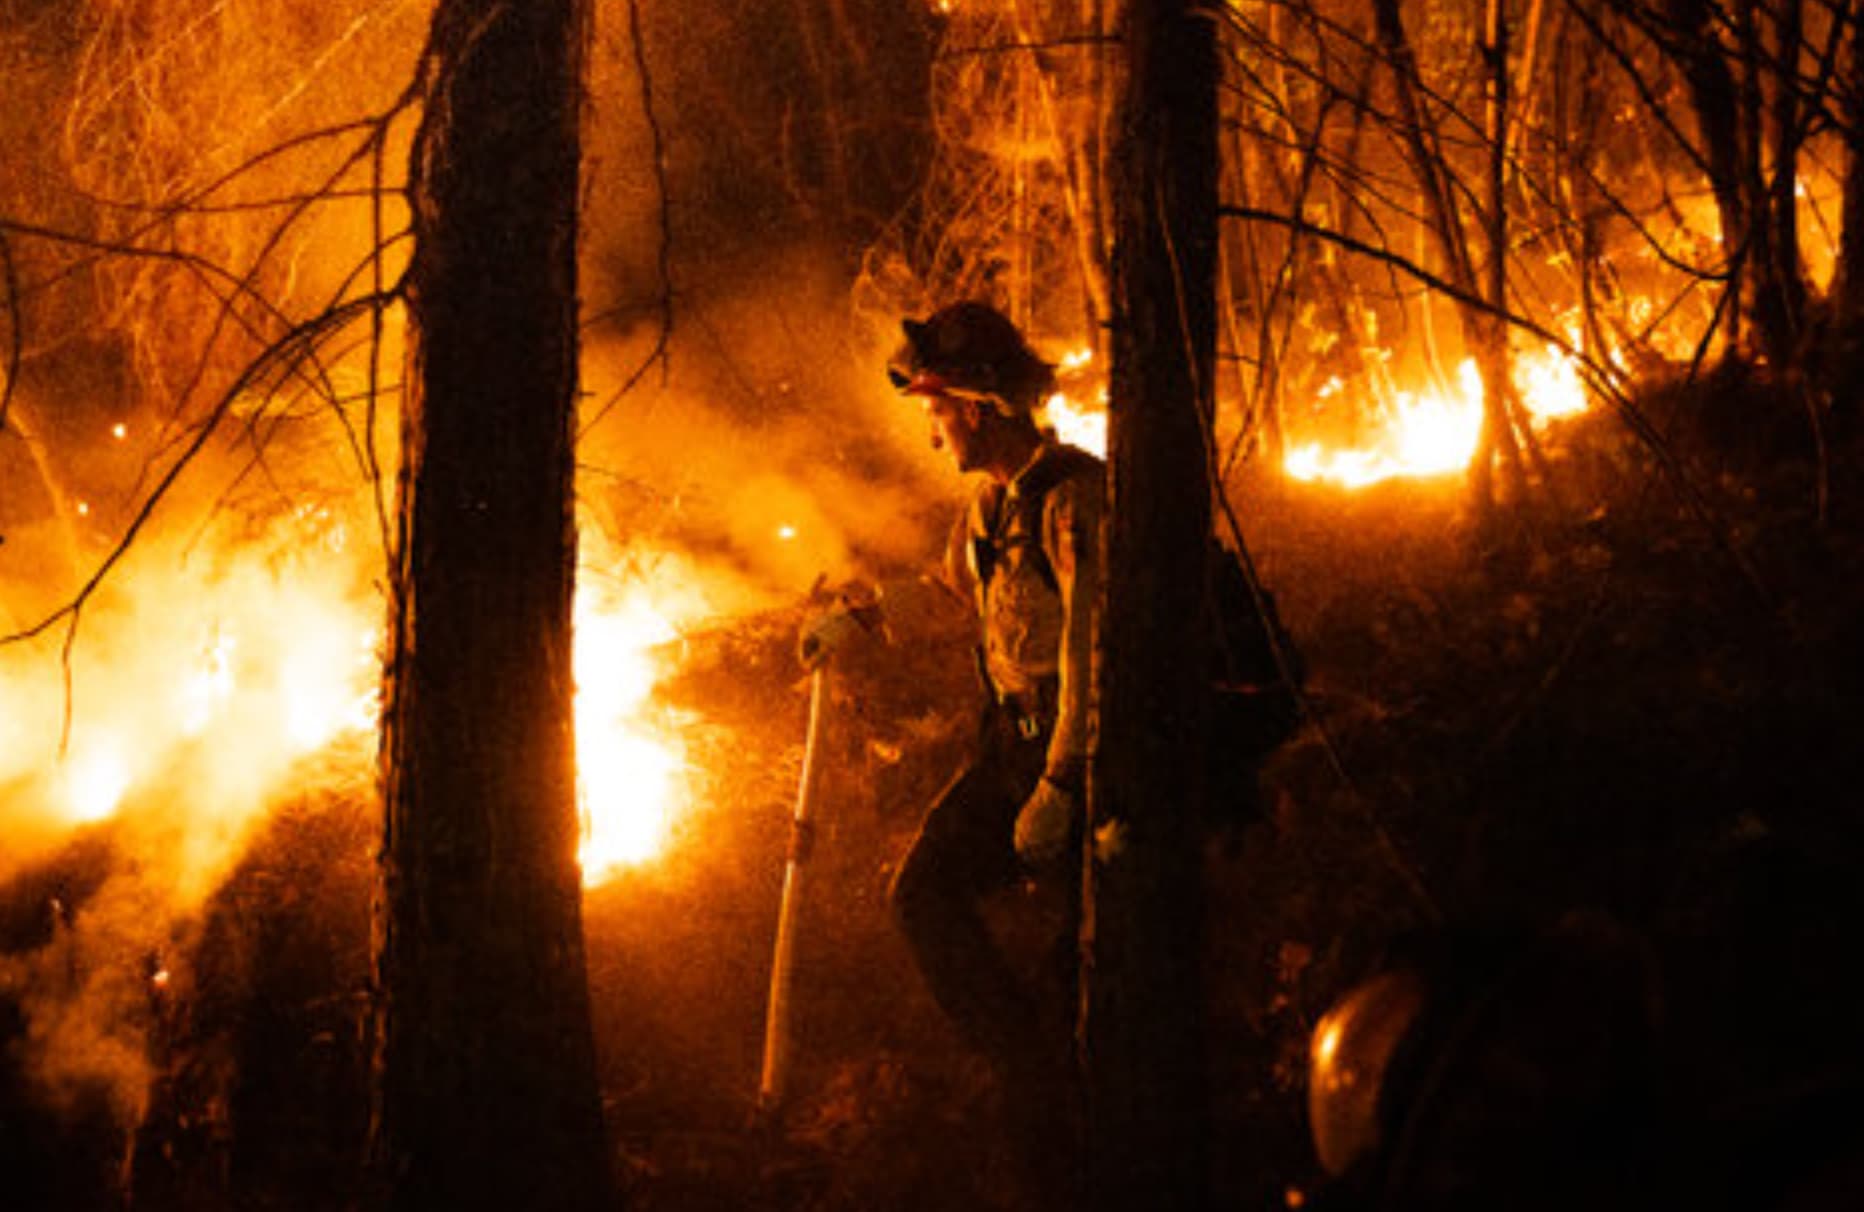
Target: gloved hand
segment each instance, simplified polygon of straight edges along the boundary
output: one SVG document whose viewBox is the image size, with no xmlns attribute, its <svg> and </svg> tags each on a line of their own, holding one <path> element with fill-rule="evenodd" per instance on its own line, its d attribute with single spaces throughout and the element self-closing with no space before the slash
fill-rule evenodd
<svg viewBox="0 0 1864 1212">
<path fill-rule="evenodd" d="M 1130 829 L 1125 820 L 1114 818 L 1104 822 L 1094 831 L 1095 859 L 1103 866 L 1111 865 L 1124 854 L 1129 841 Z"/>
<path fill-rule="evenodd" d="M 877 633 L 881 624 L 879 604 L 871 598 L 845 594 L 802 626 L 798 642 L 798 656 L 805 669 L 813 671 L 854 638 L 864 632 Z"/>
<path fill-rule="evenodd" d="M 1024 804 L 1015 822 L 1014 843 L 1018 856 L 1033 869 L 1051 867 L 1066 858 L 1069 845 L 1082 812 L 1081 798 L 1045 775 Z"/>
</svg>

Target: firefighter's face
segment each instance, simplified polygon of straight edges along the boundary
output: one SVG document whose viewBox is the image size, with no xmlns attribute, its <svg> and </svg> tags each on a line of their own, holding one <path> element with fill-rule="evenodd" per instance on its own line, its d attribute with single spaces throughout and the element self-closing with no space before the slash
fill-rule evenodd
<svg viewBox="0 0 1864 1212">
<path fill-rule="evenodd" d="M 959 471 L 968 472 L 977 469 L 980 450 L 979 433 L 981 422 L 981 409 L 978 402 L 943 394 L 932 394 L 924 397 L 924 405 L 931 427 L 930 438 L 933 449 L 948 449 Z"/>
</svg>

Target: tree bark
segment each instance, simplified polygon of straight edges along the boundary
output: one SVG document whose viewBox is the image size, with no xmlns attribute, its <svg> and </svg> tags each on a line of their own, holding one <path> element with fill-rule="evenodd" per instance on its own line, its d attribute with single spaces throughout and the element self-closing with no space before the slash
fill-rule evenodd
<svg viewBox="0 0 1864 1212">
<path fill-rule="evenodd" d="M 407 282 L 415 381 L 406 413 L 383 760 L 387 820 L 377 944 L 379 1074 L 372 1146 L 384 1205 L 396 1209 L 614 1209 L 596 1079 L 584 964 L 571 702 L 572 441 L 578 358 L 576 254 L 580 84 L 587 25 L 583 0 L 439 0 L 429 49 L 425 116 L 415 144 L 410 189 L 417 245 Z"/>
<path fill-rule="evenodd" d="M 1196 1209 L 1206 1206 L 1208 1137 L 1202 1004 L 1201 759 L 1204 724 L 1200 618 L 1211 512 L 1209 427 L 1213 397 L 1217 155 L 1216 54 L 1210 20 L 1185 0 L 1136 0 L 1128 9 L 1124 41 L 1131 59 L 1115 161 L 1114 346 L 1111 394 L 1107 566 L 1099 672 L 1099 741 L 1091 797 L 1095 823 L 1125 822 L 1125 850 L 1103 867 L 1087 861 L 1091 891 L 1084 1031 L 1087 1058 L 1090 1201 L 1099 1210 Z"/>
</svg>

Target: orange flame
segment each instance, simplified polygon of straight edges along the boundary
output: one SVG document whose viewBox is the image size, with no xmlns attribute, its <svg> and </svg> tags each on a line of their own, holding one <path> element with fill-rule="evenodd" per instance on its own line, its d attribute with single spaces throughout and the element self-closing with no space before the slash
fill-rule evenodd
<svg viewBox="0 0 1864 1212">
<path fill-rule="evenodd" d="M 1397 477 L 1433 477 L 1463 472 L 1475 455 L 1481 433 L 1484 387 L 1473 358 L 1458 365 L 1456 389 L 1441 393 L 1396 393 L 1387 409 L 1385 425 L 1369 444 L 1358 447 L 1333 447 L 1318 441 L 1290 447 L 1283 467 L 1292 478 L 1305 481 L 1325 481 L 1353 489 Z M 1590 405 L 1574 359 L 1555 348 L 1543 353 L 1518 357 L 1514 366 L 1514 384 L 1531 423 L 1540 428 L 1550 421 L 1583 413 Z"/>
<path fill-rule="evenodd" d="M 55 655 L 14 648 L 0 669 L 0 782 L 19 778 L 0 823 L 32 823 L 52 836 L 134 811 L 180 824 L 201 851 L 180 856 L 189 886 L 202 885 L 234 852 L 238 840 L 280 794 L 303 783 L 305 758 L 321 759 L 320 776 L 368 783 L 371 734 L 379 724 L 381 602 L 364 586 L 340 524 L 303 512 L 281 522 L 265 543 L 218 552 L 209 571 L 149 558 L 125 574 L 120 601 L 87 617 L 74 660 L 70 735 L 60 735 L 65 692 Z M 692 723 L 653 708 L 651 694 L 669 659 L 655 651 L 708 604 L 696 576 L 662 556 L 648 575 L 603 579 L 607 558 L 584 570 L 575 606 L 577 695 L 575 705 L 585 882 L 597 885 L 627 866 L 653 860 L 668 846 L 690 794 L 680 730 Z M 586 551 L 602 546 L 585 534 Z"/>
<path fill-rule="evenodd" d="M 1456 389 L 1446 393 L 1397 393 L 1387 407 L 1385 422 L 1373 440 L 1361 447 L 1334 446 L 1316 440 L 1290 448 L 1283 469 L 1293 478 L 1359 488 L 1393 477 L 1433 477 L 1463 472 L 1477 449 L 1482 419 L 1483 385 L 1473 359 L 1465 359 L 1458 367 Z M 1541 353 L 1517 357 L 1514 366 L 1515 384 L 1525 411 L 1535 427 L 1585 412 L 1590 404 L 1575 360 L 1555 347 Z M 1074 387 L 1053 393 L 1044 404 L 1047 421 L 1062 440 L 1105 457 L 1108 421 L 1104 388 L 1099 389 L 1096 406 L 1078 403 L 1086 388 Z M 1065 382 L 1085 372 L 1092 358 L 1091 351 L 1077 350 L 1063 356 L 1057 367 Z M 1336 378 L 1323 389 L 1323 396 L 1340 390 L 1344 385 Z"/>
<path fill-rule="evenodd" d="M 1043 405 L 1048 423 L 1062 441 L 1088 451 L 1104 458 L 1107 450 L 1107 401 L 1105 388 L 1101 386 L 1096 393 L 1096 405 L 1092 407 L 1079 404 L 1074 397 L 1088 390 L 1084 384 L 1053 392 Z M 1064 384 L 1076 383 L 1089 373 L 1093 357 L 1092 349 L 1080 348 L 1065 354 L 1055 367 Z"/>
<path fill-rule="evenodd" d="M 678 636 L 674 620 L 690 612 L 696 600 L 676 585 L 652 585 L 640 579 L 612 587 L 585 578 L 577 594 L 575 661 L 577 685 L 575 713 L 583 839 L 580 854 L 586 885 L 599 885 L 625 868 L 654 859 L 664 851 L 689 792 L 685 754 L 678 732 L 679 721 L 656 714 L 650 699 L 661 670 L 655 650 Z"/>
</svg>

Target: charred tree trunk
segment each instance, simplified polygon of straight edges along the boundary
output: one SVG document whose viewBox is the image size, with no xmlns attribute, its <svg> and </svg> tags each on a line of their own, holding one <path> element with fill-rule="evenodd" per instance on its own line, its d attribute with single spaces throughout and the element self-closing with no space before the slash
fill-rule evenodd
<svg viewBox="0 0 1864 1212">
<path fill-rule="evenodd" d="M 1125 822 L 1128 844 L 1103 867 L 1089 861 L 1091 894 L 1084 1030 L 1088 1067 L 1090 1200 L 1105 1212 L 1163 1208 L 1192 1212 L 1206 1205 L 1207 1119 L 1202 1019 L 1201 757 L 1204 725 L 1199 629 L 1186 623 L 1200 617 L 1211 515 L 1209 442 L 1214 376 L 1217 144 L 1217 61 L 1211 19 L 1186 0 L 1137 0 L 1128 10 L 1124 41 L 1131 59 L 1115 164 L 1114 342 L 1109 466 L 1110 500 L 1100 671 L 1099 744 L 1092 793 L 1095 823 Z"/>
<path fill-rule="evenodd" d="M 587 16 L 582 0 L 439 0 L 429 50 L 425 117 L 415 144 L 410 190 L 417 243 L 407 288 L 415 340 L 415 384 L 406 418 L 383 766 L 387 820 L 377 958 L 380 987 L 378 1096 L 373 1146 L 385 1205 L 398 1209 L 606 1209 L 614 1207 L 595 1073 L 583 953 L 571 717 L 572 440 L 578 357 L 576 255 L 580 82 Z"/>
</svg>

